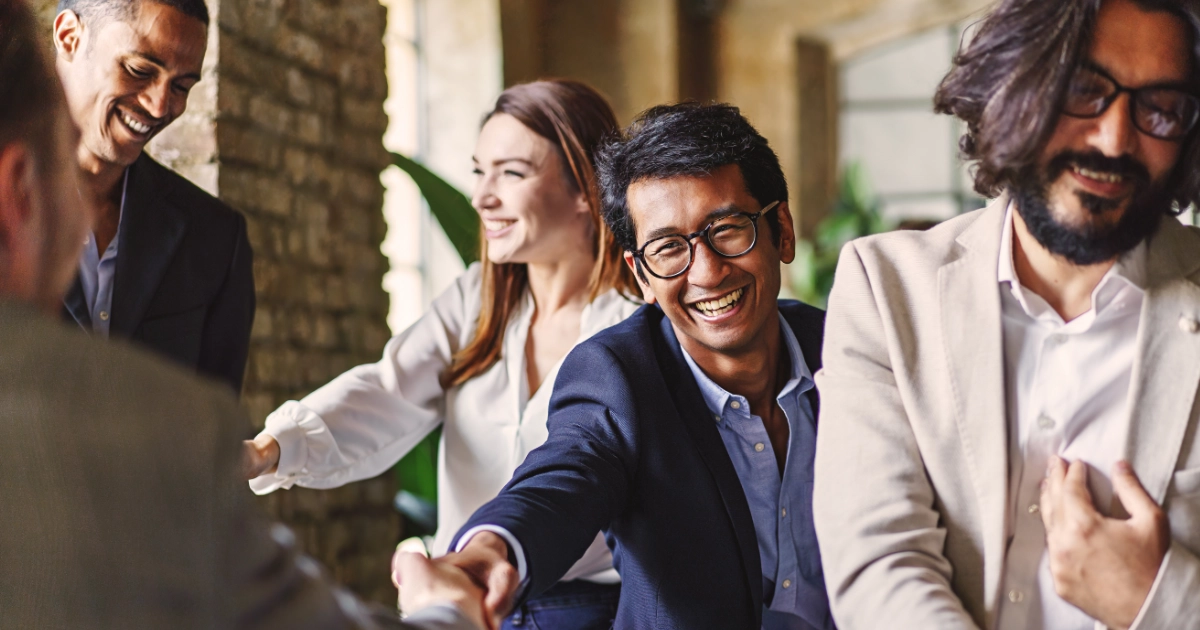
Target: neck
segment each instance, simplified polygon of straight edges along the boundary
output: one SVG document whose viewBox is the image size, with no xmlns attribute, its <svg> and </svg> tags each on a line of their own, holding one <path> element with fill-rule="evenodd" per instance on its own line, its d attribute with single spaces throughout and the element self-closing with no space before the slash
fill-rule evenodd
<svg viewBox="0 0 1200 630">
<path fill-rule="evenodd" d="M 1091 265 L 1076 265 L 1049 251 L 1033 237 L 1019 213 L 1013 212 L 1013 255 L 1014 272 L 1022 285 L 1045 300 L 1066 321 L 1071 321 L 1092 308 L 1092 292 L 1115 263 L 1115 259 Z"/>
<path fill-rule="evenodd" d="M 550 314 L 565 308 L 581 308 L 587 303 L 589 281 L 594 262 L 589 250 L 576 249 L 572 252 L 566 252 L 552 263 L 527 263 L 529 288 L 538 311 L 543 314 Z"/>
<path fill-rule="evenodd" d="M 92 193 L 95 199 L 102 203 L 107 202 L 119 203 L 121 191 L 121 185 L 127 166 L 103 160 L 96 156 L 81 144 L 79 148 L 77 157 L 85 183 Z"/>
<path fill-rule="evenodd" d="M 720 352 L 705 348 L 685 348 L 694 361 L 712 381 L 730 393 L 745 397 L 754 410 L 768 409 L 787 380 L 786 375 L 781 378 L 781 370 L 786 369 L 790 374 L 790 364 L 783 346 L 780 325 L 777 319 L 772 319 L 755 340 L 744 349 L 736 352 Z"/>
</svg>

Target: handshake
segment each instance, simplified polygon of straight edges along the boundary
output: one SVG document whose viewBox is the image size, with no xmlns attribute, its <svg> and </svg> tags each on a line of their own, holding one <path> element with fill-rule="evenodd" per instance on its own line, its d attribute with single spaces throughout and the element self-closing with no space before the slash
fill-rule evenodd
<svg viewBox="0 0 1200 630">
<path fill-rule="evenodd" d="M 399 590 L 399 606 L 402 613 L 414 613 L 436 606 L 452 606 L 481 629 L 498 630 L 503 619 L 510 611 L 519 583 L 517 572 L 507 560 L 507 545 L 500 537 L 488 532 L 482 532 L 473 537 L 462 551 L 431 560 L 420 552 L 407 551 L 403 542 L 393 556 L 392 577 Z"/>
</svg>

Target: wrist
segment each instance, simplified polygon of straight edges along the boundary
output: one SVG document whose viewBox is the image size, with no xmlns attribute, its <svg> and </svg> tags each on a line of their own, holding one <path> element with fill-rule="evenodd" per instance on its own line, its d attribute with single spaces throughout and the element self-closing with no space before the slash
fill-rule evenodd
<svg viewBox="0 0 1200 630">
<path fill-rule="evenodd" d="M 260 458 L 262 474 L 268 474 L 273 473 L 277 470 L 280 457 L 280 449 L 279 444 L 273 436 L 264 433 L 257 436 L 253 441 L 254 447 Z"/>
</svg>

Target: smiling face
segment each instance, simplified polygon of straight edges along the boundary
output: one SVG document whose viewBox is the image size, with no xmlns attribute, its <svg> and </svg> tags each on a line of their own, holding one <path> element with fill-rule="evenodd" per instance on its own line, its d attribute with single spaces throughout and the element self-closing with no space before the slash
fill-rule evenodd
<svg viewBox="0 0 1200 630">
<path fill-rule="evenodd" d="M 494 263 L 551 263 L 566 258 L 570 252 L 590 251 L 594 248 L 590 208 L 583 194 L 573 189 L 564 175 L 562 160 L 552 144 L 510 115 L 501 113 L 491 117 L 481 130 L 474 157 L 476 180 L 472 203 L 480 215 L 487 244 L 487 257 Z"/>
<path fill-rule="evenodd" d="M 1168 203 L 1163 188 L 1179 157 L 1183 142 L 1157 139 L 1137 129 L 1130 115 L 1130 93 L 1120 94 L 1098 118 L 1083 118 L 1060 115 L 1054 132 L 1043 151 L 1037 172 L 1026 174 L 1015 192 L 1021 216 L 1041 245 L 1077 264 L 1091 264 L 1109 260 L 1131 248 L 1153 232 Z M 1123 86 L 1134 88 L 1157 85 L 1187 83 L 1191 77 L 1190 40 L 1186 25 L 1171 13 L 1146 11 L 1129 0 L 1107 0 L 1100 8 L 1087 62 Z"/>
<path fill-rule="evenodd" d="M 199 20 L 166 5 L 149 0 L 138 1 L 129 20 L 116 18 L 91 24 L 83 23 L 73 12 L 65 11 L 55 20 L 55 42 L 58 53 L 57 67 L 65 89 L 71 113 L 81 132 L 80 155 L 82 163 L 96 161 L 125 167 L 136 161 L 146 143 L 185 112 L 189 91 L 200 78 L 207 40 L 207 27 Z"/>
<path fill-rule="evenodd" d="M 708 355 L 717 354 L 734 357 L 769 349 L 773 331 L 778 332 L 778 311 L 777 298 L 780 287 L 780 263 L 792 262 L 795 244 L 792 222 L 785 200 L 769 212 L 779 213 L 781 238 L 775 240 L 764 216 L 757 219 L 758 239 L 752 251 L 735 258 L 718 257 L 703 238 L 695 239 L 694 258 L 689 269 L 675 278 L 661 279 L 647 273 L 639 281 L 646 302 L 657 303 L 669 318 L 684 349 L 701 364 Z M 639 248 L 652 238 L 670 234 L 690 234 L 731 213 L 758 213 L 763 207 L 748 192 L 739 166 L 727 164 L 705 177 L 678 177 L 638 180 L 628 187 L 627 203 Z M 627 264 L 634 265 L 633 254 L 626 253 Z"/>
</svg>

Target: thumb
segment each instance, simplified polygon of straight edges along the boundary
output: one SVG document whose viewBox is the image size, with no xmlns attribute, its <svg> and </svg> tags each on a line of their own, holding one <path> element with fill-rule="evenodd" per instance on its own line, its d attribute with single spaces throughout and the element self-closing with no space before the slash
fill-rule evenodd
<svg viewBox="0 0 1200 630">
<path fill-rule="evenodd" d="M 1116 463 L 1113 468 L 1113 484 L 1114 492 L 1133 520 L 1141 520 L 1158 512 L 1159 506 L 1145 490 L 1128 462 L 1123 460 Z"/>
<path fill-rule="evenodd" d="M 510 611 L 514 595 L 519 583 L 519 579 L 516 569 L 505 560 L 494 564 L 487 577 L 486 594 L 484 602 L 485 609 L 491 614 L 501 618 L 505 617 Z"/>
</svg>

